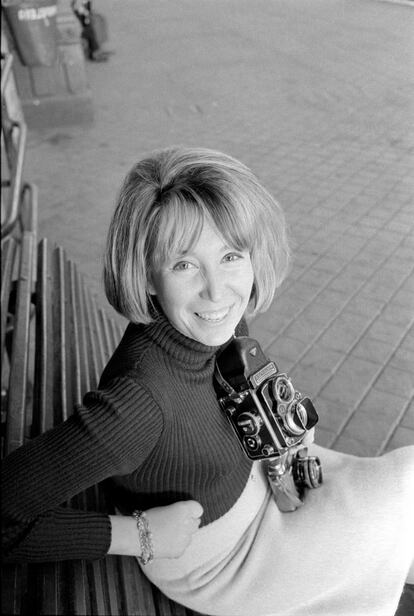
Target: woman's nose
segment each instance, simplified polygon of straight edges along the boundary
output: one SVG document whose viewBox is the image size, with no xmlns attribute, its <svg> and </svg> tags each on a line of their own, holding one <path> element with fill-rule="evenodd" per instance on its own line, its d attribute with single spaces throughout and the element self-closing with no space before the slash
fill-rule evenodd
<svg viewBox="0 0 414 616">
<path fill-rule="evenodd" d="M 208 299 L 213 302 L 219 302 L 223 295 L 223 291 L 225 284 L 224 275 L 214 270 L 210 271 L 203 272 L 203 284 L 201 292 L 201 296 Z"/>
</svg>

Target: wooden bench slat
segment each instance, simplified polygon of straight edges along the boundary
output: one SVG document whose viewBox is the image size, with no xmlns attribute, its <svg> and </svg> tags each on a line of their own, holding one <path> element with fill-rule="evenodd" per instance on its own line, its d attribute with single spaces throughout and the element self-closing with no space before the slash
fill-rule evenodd
<svg viewBox="0 0 414 616">
<path fill-rule="evenodd" d="M 51 265 L 47 242 L 42 240 L 38 248 L 38 265 L 36 295 L 36 346 L 35 369 L 34 399 L 37 412 L 33 418 L 32 429 L 32 437 L 42 433 L 51 428 L 54 423 L 51 409 L 54 399 L 54 373 L 55 364 L 53 354 L 53 345 L 54 335 L 51 310 L 52 302 Z"/>
<path fill-rule="evenodd" d="M 1 333 L 1 360 L 3 363 L 4 357 L 5 343 L 7 320 L 10 294 L 12 285 L 12 276 L 16 251 L 16 241 L 12 238 L 7 238 L 3 243 L 1 247 Z"/>
<path fill-rule="evenodd" d="M 109 613 L 117 616 L 121 616 L 123 614 L 122 605 L 121 586 L 119 582 L 119 578 L 117 568 L 116 557 L 112 556 L 107 556 L 105 560 L 106 578 L 106 584 L 108 600 Z"/>
<path fill-rule="evenodd" d="M 98 381 L 107 361 L 108 351 L 106 348 L 104 337 L 101 326 L 101 322 L 98 307 L 91 297 L 90 301 L 91 313 L 92 324 L 92 328 L 91 332 L 96 342 L 97 348 L 97 355 L 99 371 L 99 376 Z"/>
<path fill-rule="evenodd" d="M 93 360 L 93 355 L 91 358 L 90 337 L 88 333 L 88 329 L 89 325 L 87 319 L 87 314 L 83 289 L 85 285 L 84 280 L 76 266 L 73 264 L 75 279 L 75 304 L 79 318 L 78 322 L 79 330 L 80 366 L 81 372 L 81 393 L 91 390 L 92 386 L 91 377 L 91 363 Z M 93 387 L 97 386 L 93 383 Z"/>
<path fill-rule="evenodd" d="M 171 616 L 172 613 L 175 616 L 189 616 L 186 608 L 178 604 L 172 602 L 155 587 L 153 587 L 153 592 L 155 600 L 157 607 L 157 616 Z"/>
<path fill-rule="evenodd" d="M 140 576 L 139 566 L 135 559 L 126 557 L 118 557 L 118 563 L 123 590 L 123 596 L 125 600 L 124 614 L 144 614 L 147 616 L 157 616 L 157 614 L 153 599 L 152 589 L 147 580 Z M 149 586 L 141 586 L 137 584 L 137 580 L 141 580 Z M 145 587 L 145 592 L 142 591 Z"/>
<path fill-rule="evenodd" d="M 70 583 L 70 590 L 68 596 L 70 603 L 69 603 L 71 611 L 65 610 L 64 614 L 72 614 L 80 616 L 84 616 L 84 614 L 92 614 L 89 598 L 88 582 L 86 570 L 86 561 L 71 561 L 68 566 Z"/>
<path fill-rule="evenodd" d="M 69 344 L 66 350 L 68 356 L 71 356 L 71 363 L 73 383 L 73 404 L 81 404 L 82 398 L 82 385 L 79 331 L 79 315 L 76 308 L 77 308 L 75 301 L 76 285 L 74 267 L 72 262 L 67 262 L 67 268 L 69 284 L 69 295 L 68 300 L 70 304 L 69 324 L 70 330 Z"/>
<path fill-rule="evenodd" d="M 93 300 L 90 293 L 84 284 L 81 290 L 83 301 L 85 308 L 85 316 L 87 340 L 87 345 L 90 371 L 89 369 L 90 387 L 96 389 L 103 369 L 103 356 L 102 349 L 100 349 L 100 342 L 97 338 L 94 317 Z"/>
<path fill-rule="evenodd" d="M 25 431 L 25 417 L 28 387 L 29 354 L 28 354 L 30 330 L 30 317 L 31 305 L 33 264 L 35 244 L 34 234 L 30 232 L 24 232 L 22 240 L 21 257 L 16 302 L 13 339 L 8 398 L 8 415 L 6 421 L 5 455 L 23 444 Z"/>
<path fill-rule="evenodd" d="M 39 411 L 39 415 L 34 435 L 42 432 L 56 424 L 65 420 L 72 411 L 71 398 L 72 385 L 68 367 L 71 361 L 66 355 L 68 345 L 67 304 L 67 279 L 65 261 L 65 254 L 62 248 L 53 250 L 47 240 L 43 239 L 39 244 L 38 252 L 39 258 L 38 275 L 36 297 L 36 331 L 35 398 Z"/>
<path fill-rule="evenodd" d="M 55 344 L 54 356 L 59 365 L 59 373 L 55 373 L 55 377 L 56 396 L 59 400 L 61 409 L 61 417 L 60 421 L 64 421 L 70 416 L 73 411 L 74 395 L 74 386 L 72 377 L 72 373 L 70 369 L 71 363 L 70 347 L 72 342 L 72 333 L 70 329 L 69 316 L 70 309 L 68 297 L 69 287 L 69 281 L 65 250 L 59 246 L 52 250 L 52 267 L 53 287 L 54 295 L 53 300 L 55 308 L 54 317 L 54 322 L 56 330 L 56 334 L 54 337 L 54 346 Z"/>
<path fill-rule="evenodd" d="M 106 601 L 105 582 L 101 562 L 94 561 L 87 564 L 88 578 L 89 586 L 88 590 L 91 603 L 91 611 L 98 616 L 105 616 L 108 612 Z"/>
</svg>

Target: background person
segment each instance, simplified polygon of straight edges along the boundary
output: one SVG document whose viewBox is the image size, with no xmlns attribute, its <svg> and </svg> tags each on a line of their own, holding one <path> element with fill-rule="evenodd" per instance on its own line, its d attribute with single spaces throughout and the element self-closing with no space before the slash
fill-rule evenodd
<svg viewBox="0 0 414 616">
<path fill-rule="evenodd" d="M 101 14 L 94 11 L 90 0 L 72 0 L 71 5 L 73 11 L 82 26 L 81 36 L 84 42 L 84 47 L 86 55 L 91 61 L 104 62 L 108 60 L 113 51 L 109 51 L 102 48 L 102 46 L 108 39 L 107 19 Z"/>
</svg>

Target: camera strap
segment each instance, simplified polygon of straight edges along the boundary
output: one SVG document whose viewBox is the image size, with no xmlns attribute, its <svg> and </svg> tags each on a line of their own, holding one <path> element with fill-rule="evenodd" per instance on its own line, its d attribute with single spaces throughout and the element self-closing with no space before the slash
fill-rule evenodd
<svg viewBox="0 0 414 616">
<path fill-rule="evenodd" d="M 216 361 L 215 365 L 214 376 L 217 382 L 224 391 L 229 395 L 233 395 L 237 393 L 231 385 L 226 381 L 222 375 L 218 366 L 217 361 Z"/>
</svg>

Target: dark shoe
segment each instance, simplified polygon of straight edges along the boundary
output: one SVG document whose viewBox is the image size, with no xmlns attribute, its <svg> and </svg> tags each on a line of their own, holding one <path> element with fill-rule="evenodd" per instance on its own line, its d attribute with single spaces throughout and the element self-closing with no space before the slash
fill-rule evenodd
<svg viewBox="0 0 414 616">
<path fill-rule="evenodd" d="M 97 52 L 93 52 L 90 56 L 90 60 L 97 62 L 104 62 L 108 61 L 109 57 L 111 54 L 110 52 L 102 51 L 95 51 Z"/>
</svg>

